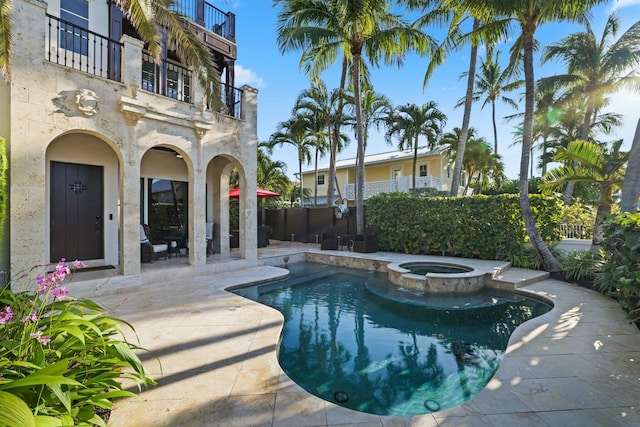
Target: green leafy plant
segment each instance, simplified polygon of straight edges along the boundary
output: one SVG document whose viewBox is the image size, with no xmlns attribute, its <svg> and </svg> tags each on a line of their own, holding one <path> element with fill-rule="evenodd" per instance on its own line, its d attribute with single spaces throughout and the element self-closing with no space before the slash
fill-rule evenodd
<svg viewBox="0 0 640 427">
<path fill-rule="evenodd" d="M 517 195 L 476 196 L 452 198 L 436 197 L 418 197 L 403 193 L 378 194 L 367 201 L 367 226 L 377 228 L 377 242 L 379 250 L 417 254 L 427 254 L 444 255 L 486 259 L 507 259 L 512 252 L 519 251 L 521 246 L 528 241 Z M 541 235 L 548 244 L 559 239 L 559 227 L 562 204 L 558 198 L 551 196 L 531 195 L 531 205 L 536 218 Z"/>
<path fill-rule="evenodd" d="M 561 261 L 562 270 L 566 280 L 574 280 L 578 282 L 592 281 L 601 270 L 604 263 L 605 255 L 602 250 L 581 250 L 566 253 Z"/>
<path fill-rule="evenodd" d="M 132 380 L 139 387 L 154 384 L 134 351 L 141 348 L 125 340 L 121 324 L 133 328 L 130 324 L 110 316 L 96 303 L 90 300 L 70 298 L 63 283 L 72 271 L 63 259 L 53 271 L 33 278 L 30 271 L 22 275 L 19 280 L 27 288 L 15 292 L 9 287 L 0 290 L 0 425 L 13 427 L 38 426 L 107 425 L 95 412 L 96 408 L 110 409 L 115 398 L 136 395 L 122 387 L 122 379 Z M 73 266 L 80 269 L 84 265 L 76 261 Z"/>
<path fill-rule="evenodd" d="M 640 323 L 640 213 L 624 213 L 617 216 L 608 218 L 603 225 L 604 239 L 601 247 L 606 255 L 606 260 L 602 267 L 601 272 L 597 274 L 594 281 L 596 285 L 603 293 L 616 299 L 627 312 L 630 320 L 636 323 Z"/>
</svg>

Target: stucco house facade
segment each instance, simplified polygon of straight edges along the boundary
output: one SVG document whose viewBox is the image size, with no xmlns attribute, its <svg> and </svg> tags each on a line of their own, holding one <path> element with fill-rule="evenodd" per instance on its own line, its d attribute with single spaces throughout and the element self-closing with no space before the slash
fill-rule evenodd
<svg viewBox="0 0 640 427">
<path fill-rule="evenodd" d="M 414 150 L 404 150 L 373 154 L 365 156 L 365 188 L 364 195 L 365 199 L 380 193 L 397 191 L 408 192 L 412 187 Z M 418 148 L 416 171 L 416 188 L 431 187 L 445 192 L 450 188 L 452 167 L 449 163 L 447 154 L 448 146 L 441 146 L 432 150 L 427 147 Z M 355 200 L 356 158 L 336 160 L 336 172 L 337 188 L 333 199 L 344 198 L 350 201 Z M 317 178 L 315 174 L 315 168 L 303 170 L 303 187 L 312 195 L 310 204 L 313 204 L 315 184 L 317 180 L 317 205 L 326 204 L 327 182 L 329 175 L 329 164 L 319 165 Z"/>
<path fill-rule="evenodd" d="M 61 258 L 81 260 L 91 266 L 114 265 L 119 276 L 133 284 L 141 282 L 141 224 L 148 224 L 155 233 L 172 236 L 187 258 L 194 275 L 207 267 L 206 246 L 207 223 L 216 223 L 213 247 L 218 254 L 229 254 L 229 224 L 229 178 L 234 167 L 240 174 L 240 241 L 239 258 L 244 266 L 257 265 L 256 198 L 247 196 L 256 187 L 257 91 L 249 86 L 233 88 L 233 66 L 236 55 L 234 15 L 213 8 L 202 0 L 178 1 L 185 9 L 203 42 L 208 46 L 221 75 L 220 95 L 223 107 L 214 112 L 209 106 L 193 72 L 181 64 L 166 45 L 160 65 L 153 62 L 121 12 L 108 2 L 80 0 L 13 0 L 14 39 L 10 78 L 0 79 L 0 135 L 6 139 L 9 157 L 8 247 L 4 247 L 12 273 Z"/>
</svg>

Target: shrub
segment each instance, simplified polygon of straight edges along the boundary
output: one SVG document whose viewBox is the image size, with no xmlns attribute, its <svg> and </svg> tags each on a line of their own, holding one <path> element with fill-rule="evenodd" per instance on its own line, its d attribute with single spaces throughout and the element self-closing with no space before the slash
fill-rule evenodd
<svg viewBox="0 0 640 427">
<path fill-rule="evenodd" d="M 628 313 L 631 321 L 640 323 L 640 213 L 624 213 L 614 217 L 610 217 L 605 221 L 603 229 L 605 238 L 601 246 L 606 255 L 606 260 L 600 273 L 596 275 L 595 283 L 602 292 L 616 299 Z"/>
<path fill-rule="evenodd" d="M 26 289 L 15 292 L 8 287 L 0 290 L 0 425 L 9 427 L 76 425 L 90 426 L 97 425 L 106 426 L 105 422 L 93 411 L 97 408 L 110 409 L 114 398 L 135 395 L 124 389 L 120 381 L 124 379 L 132 380 L 140 386 L 155 383 L 147 375 L 140 360 L 132 351 L 140 348 L 123 338 L 121 324 L 130 325 L 108 315 L 94 301 L 73 299 L 62 285 L 71 271 L 63 259 L 50 274 L 37 276 L 33 282 L 28 272 L 20 277 L 20 282 L 35 283 L 35 289 Z M 75 267 L 81 267 L 82 263 L 74 262 Z"/>
<path fill-rule="evenodd" d="M 377 228 L 377 241 L 379 250 L 420 254 L 433 254 L 488 259 L 506 259 L 510 253 L 518 250 L 528 239 L 520 209 L 518 195 L 476 196 L 452 198 L 437 197 L 433 198 L 416 197 L 405 193 L 386 193 L 369 198 L 367 205 L 367 222 L 368 226 Z M 531 195 L 532 209 L 537 219 L 540 232 L 544 240 L 549 243 L 559 238 L 559 225 L 561 210 L 561 201 L 551 196 Z"/>
<path fill-rule="evenodd" d="M 581 250 L 568 253 L 564 255 L 561 264 L 563 273 L 566 280 L 575 281 L 580 283 L 591 282 L 601 270 L 604 263 L 605 255 L 602 250 L 593 251 L 591 250 Z"/>
</svg>

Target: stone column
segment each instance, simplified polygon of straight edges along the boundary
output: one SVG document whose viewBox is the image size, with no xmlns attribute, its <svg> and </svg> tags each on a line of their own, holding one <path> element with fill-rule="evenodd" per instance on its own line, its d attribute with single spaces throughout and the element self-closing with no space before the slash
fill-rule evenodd
<svg viewBox="0 0 640 427">
<path fill-rule="evenodd" d="M 142 50 L 144 46 L 143 41 L 137 39 L 127 35 L 123 35 L 120 40 L 124 45 L 122 60 L 122 81 L 129 89 L 129 96 L 135 99 L 137 96 L 137 90 L 141 87 L 142 65 Z"/>
<path fill-rule="evenodd" d="M 253 261 L 257 264 L 257 200 L 255 195 L 257 178 L 257 98 L 258 90 L 246 85 L 241 88 L 242 93 L 241 104 L 241 117 L 243 121 L 243 130 L 240 136 L 240 146 L 243 150 L 242 155 L 244 170 L 244 188 L 242 174 L 240 179 L 241 187 L 240 214 L 240 221 L 241 257 Z"/>
</svg>

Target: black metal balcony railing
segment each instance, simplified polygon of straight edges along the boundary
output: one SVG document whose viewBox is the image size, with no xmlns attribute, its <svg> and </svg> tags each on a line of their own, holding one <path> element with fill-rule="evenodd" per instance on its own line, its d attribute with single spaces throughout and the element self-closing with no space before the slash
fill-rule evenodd
<svg viewBox="0 0 640 427">
<path fill-rule="evenodd" d="M 241 118 L 241 99 L 242 91 L 239 89 L 232 86 L 225 84 L 221 84 L 221 102 L 222 108 L 221 113 L 239 119 Z"/>
<path fill-rule="evenodd" d="M 192 89 L 192 71 L 175 62 L 168 60 L 162 60 L 160 64 L 155 63 L 149 53 L 145 51 L 142 55 L 142 82 L 141 89 L 152 92 L 178 100 L 183 102 L 190 103 L 192 99 L 191 91 Z"/>
<path fill-rule="evenodd" d="M 220 36 L 228 40 L 235 42 L 235 15 L 231 13 L 226 13 L 217 8 L 205 0 L 178 0 L 175 5 L 174 9 L 184 15 L 192 21 L 202 26 L 207 30 Z"/>
<path fill-rule="evenodd" d="M 48 61 L 97 76 L 120 82 L 122 78 L 121 67 L 123 44 L 54 16 L 46 14 L 47 27 L 46 44 L 46 57 Z"/>
</svg>

